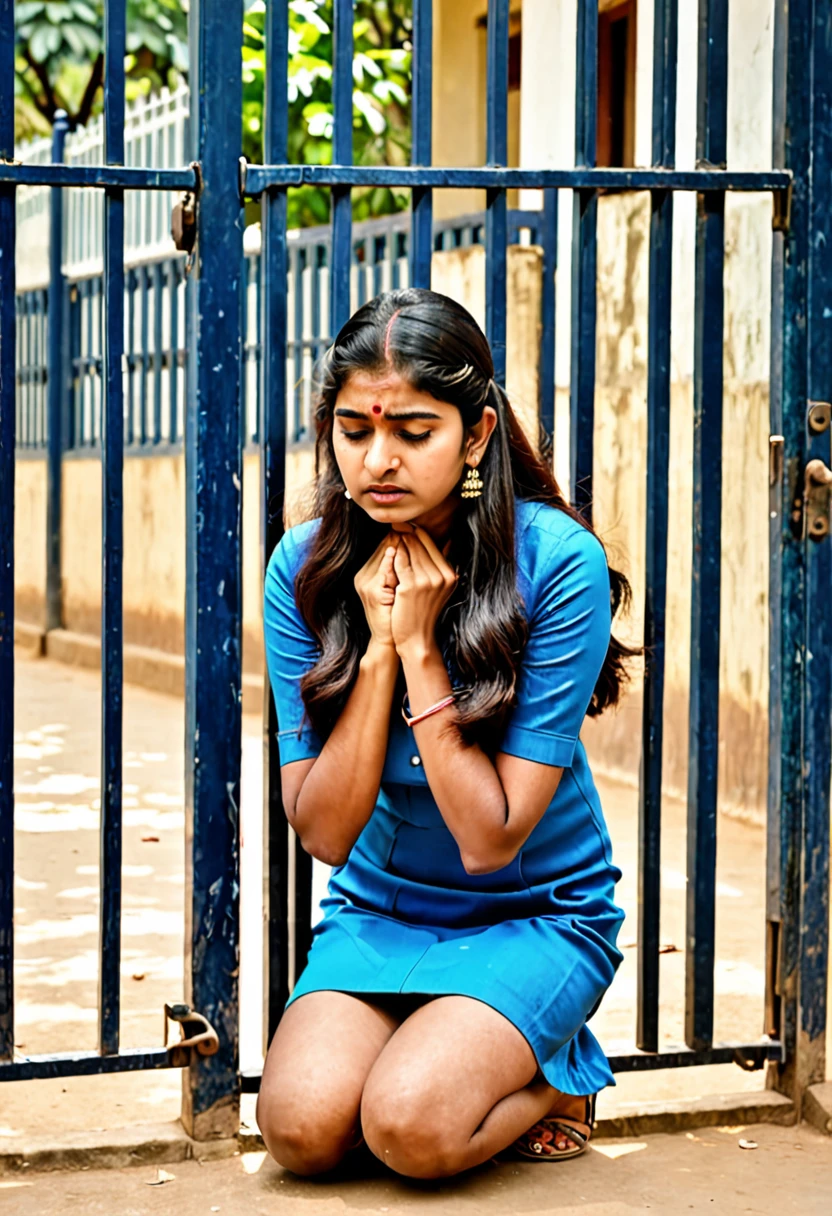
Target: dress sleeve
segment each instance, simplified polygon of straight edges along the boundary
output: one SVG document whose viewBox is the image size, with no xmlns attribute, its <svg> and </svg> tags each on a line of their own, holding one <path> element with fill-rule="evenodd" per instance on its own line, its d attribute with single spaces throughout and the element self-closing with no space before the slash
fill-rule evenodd
<svg viewBox="0 0 832 1216">
<path fill-rule="evenodd" d="M 543 561 L 539 585 L 533 599 L 528 641 L 522 656 L 518 684 L 518 702 L 510 716 L 500 750 L 529 760 L 565 768 L 571 766 L 581 727 L 610 643 L 611 617 L 609 572 L 603 546 L 594 534 L 580 526 L 554 546 L 548 560 Z"/>
<path fill-rule="evenodd" d="M 317 662 L 319 650 L 296 605 L 294 594 L 294 579 L 302 558 L 291 530 L 284 534 L 274 551 L 268 565 L 265 580 L 264 611 L 264 631 L 266 658 L 270 683 L 275 700 L 278 728 L 279 760 L 281 767 L 289 762 L 316 757 L 322 749 L 322 741 L 304 718 L 304 706 L 300 691 L 300 677 Z"/>
</svg>

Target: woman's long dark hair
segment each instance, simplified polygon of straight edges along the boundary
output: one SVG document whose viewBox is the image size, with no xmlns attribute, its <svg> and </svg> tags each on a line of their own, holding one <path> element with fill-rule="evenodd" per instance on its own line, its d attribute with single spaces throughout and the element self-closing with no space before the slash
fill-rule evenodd
<svg viewBox="0 0 832 1216">
<path fill-rule="evenodd" d="M 494 753 L 516 698 L 517 671 L 529 630 L 516 584 L 514 496 L 553 505 L 592 532 L 589 523 L 565 501 L 547 461 L 548 449 L 535 454 L 501 387 L 494 382 L 492 356 L 486 338 L 469 312 L 450 298 L 428 290 L 406 289 L 383 293 L 360 308 L 341 329 L 318 368 L 315 398 L 317 433 L 314 515 L 322 518 L 294 587 L 299 610 L 322 650 L 318 662 L 302 677 L 301 690 L 309 721 L 323 739 L 331 732 L 353 687 L 370 634 L 353 579 L 390 527 L 372 520 L 361 507 L 343 497 L 345 487 L 336 462 L 332 438 L 334 401 L 350 375 L 358 371 L 381 372 L 391 367 L 417 389 L 460 409 L 465 433 L 480 420 L 486 403 L 494 407 L 499 419 L 478 468 L 485 483 L 480 497 L 461 501 L 453 519 L 448 560 L 461 577 L 437 624 L 437 636 L 455 687 L 463 689 L 458 699 L 456 726 L 462 739 Z M 612 638 L 587 713 L 593 717 L 617 702 L 626 677 L 625 660 L 642 652 Z M 631 589 L 623 573 L 610 569 L 611 610 L 630 605 Z"/>
</svg>

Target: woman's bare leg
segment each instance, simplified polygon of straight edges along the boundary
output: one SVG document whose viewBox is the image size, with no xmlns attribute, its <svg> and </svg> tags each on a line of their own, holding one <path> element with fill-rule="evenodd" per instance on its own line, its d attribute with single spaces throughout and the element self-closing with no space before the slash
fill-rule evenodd
<svg viewBox="0 0 832 1216">
<path fill-rule="evenodd" d="M 292 1003 L 283 1015 L 267 1055 L 257 1105 L 257 1121 L 269 1152 L 280 1164 L 299 1174 L 314 1174 L 333 1168 L 358 1138 L 360 1101 L 365 1081 L 377 1057 L 402 1020 L 386 1006 L 339 991 L 309 992 Z"/>
<path fill-rule="evenodd" d="M 528 1041 L 510 1021 L 482 1002 L 467 997 L 449 996 L 433 999 L 406 1019 L 380 1052 L 367 1077 L 361 1102 L 361 1118 L 366 1142 L 375 1155 L 400 1174 L 425 1178 L 448 1176 L 484 1162 L 511 1143 L 552 1108 L 557 1091 L 538 1075 L 537 1063 Z"/>
</svg>

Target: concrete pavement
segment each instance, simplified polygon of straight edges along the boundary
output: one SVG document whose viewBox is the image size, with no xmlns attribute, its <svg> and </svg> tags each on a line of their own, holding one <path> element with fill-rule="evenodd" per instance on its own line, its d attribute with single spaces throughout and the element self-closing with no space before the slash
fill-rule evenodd
<svg viewBox="0 0 832 1216">
<path fill-rule="evenodd" d="M 27 1053 L 94 1048 L 97 985 L 99 752 L 100 695 L 97 674 L 48 661 L 19 659 L 16 683 L 16 987 L 18 1048 Z M 122 990 L 122 1043 L 129 1047 L 161 1045 L 163 1002 L 181 998 L 184 912 L 183 703 L 175 698 L 129 686 L 125 688 L 124 876 Z M 752 824 L 721 817 L 719 827 L 717 906 L 716 1039 L 756 1039 L 762 1031 L 764 967 L 764 832 Z M 174 1072 L 6 1084 L 0 1092 L 0 1136 L 17 1136 L 175 1119 L 179 1108 L 179 1078 Z M 261 1060 L 260 885 L 261 791 L 259 720 L 250 714 L 244 720 L 242 799 L 242 867 L 241 1055 L 244 1068 L 256 1068 Z M 609 1055 L 632 1048 L 636 992 L 637 793 L 629 787 L 598 779 L 617 862 L 624 872 L 617 898 L 628 913 L 619 940 L 626 958 L 591 1025 Z M 663 1045 L 682 1041 L 684 962 L 685 808 L 668 798 L 664 814 L 661 985 L 661 1036 Z M 730 1065 L 625 1075 L 598 1097 L 598 1118 L 612 1117 L 622 1104 L 762 1090 L 764 1077 Z M 327 872 L 316 864 L 316 893 L 322 892 Z"/>
<path fill-rule="evenodd" d="M 235 1216 L 336 1216 L 347 1211 L 392 1216 L 455 1216 L 518 1213 L 529 1216 L 620 1216 L 647 1211 L 675 1216 L 787 1216 L 828 1216 L 832 1191 L 832 1140 L 805 1126 L 790 1129 L 765 1125 L 741 1128 L 724 1127 L 683 1134 L 597 1141 L 578 1159 L 553 1165 L 490 1162 L 455 1178 L 425 1182 L 402 1179 L 367 1154 L 350 1169 L 319 1179 L 300 1179 L 277 1166 L 261 1152 L 208 1162 L 185 1161 L 165 1168 L 161 1184 L 158 1167 L 142 1165 L 120 1170 L 34 1174 L 0 1180 L 0 1208 L 17 1216 L 63 1216 L 68 1210 L 84 1216 L 204 1216 Z M 757 1144 L 756 1148 L 740 1148 L 740 1140 Z"/>
</svg>

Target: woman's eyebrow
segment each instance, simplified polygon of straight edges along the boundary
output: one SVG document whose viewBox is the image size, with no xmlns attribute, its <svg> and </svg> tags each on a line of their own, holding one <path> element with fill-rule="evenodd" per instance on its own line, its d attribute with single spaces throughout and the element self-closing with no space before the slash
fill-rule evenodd
<svg viewBox="0 0 832 1216">
<path fill-rule="evenodd" d="M 383 418 L 396 421 L 421 419 L 428 420 L 442 420 L 440 415 L 427 410 L 417 410 L 404 413 L 386 413 Z M 364 412 L 343 407 L 337 407 L 333 413 L 337 416 L 356 419 L 365 419 L 369 416 Z"/>
</svg>

